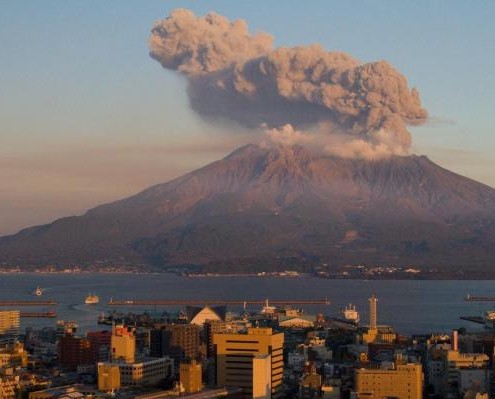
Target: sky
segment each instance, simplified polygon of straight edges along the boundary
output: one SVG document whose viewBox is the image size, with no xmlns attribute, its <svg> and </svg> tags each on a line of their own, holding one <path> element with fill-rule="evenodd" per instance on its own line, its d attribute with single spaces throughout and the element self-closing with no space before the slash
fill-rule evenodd
<svg viewBox="0 0 495 399">
<path fill-rule="evenodd" d="M 249 139 L 249 133 L 237 127 L 222 126 L 205 121 L 190 109 L 186 90 L 187 82 L 183 76 L 163 68 L 149 56 L 148 42 L 152 25 L 178 7 L 187 8 L 199 16 L 214 11 L 232 20 L 245 19 L 251 32 L 267 32 L 274 36 L 276 46 L 289 47 L 317 43 L 330 51 L 343 51 L 364 62 L 386 60 L 407 77 L 409 86 L 419 89 L 422 104 L 429 112 L 429 122 L 409 129 L 413 136 L 413 153 L 425 155 L 443 167 L 495 187 L 495 141 L 493 123 L 495 104 L 495 3 L 491 1 L 344 1 L 193 1 L 123 0 L 95 1 L 58 0 L 4 1 L 0 6 L 0 235 L 12 234 L 25 227 L 50 222 L 60 217 L 83 214 L 89 208 L 134 194 L 154 184 L 164 182 L 222 157 Z"/>
</svg>

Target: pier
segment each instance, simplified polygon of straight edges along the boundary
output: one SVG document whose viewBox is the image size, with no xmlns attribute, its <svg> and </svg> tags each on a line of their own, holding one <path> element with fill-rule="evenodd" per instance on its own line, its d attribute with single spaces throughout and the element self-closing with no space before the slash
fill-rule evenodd
<svg viewBox="0 0 495 399">
<path fill-rule="evenodd" d="M 33 300 L 0 300 L 0 307 L 7 306 L 40 306 L 52 306 L 57 305 L 57 303 L 54 299 L 50 299 L 50 300 L 37 301 Z"/>
<path fill-rule="evenodd" d="M 329 305 L 330 303 L 329 299 L 311 300 L 234 300 L 227 300 L 223 299 L 219 300 L 154 300 L 117 300 L 111 299 L 108 303 L 109 306 L 179 306 L 190 305 L 194 306 L 200 305 L 204 306 L 209 305 L 236 305 L 240 306 L 255 305 Z"/>
<path fill-rule="evenodd" d="M 474 296 L 470 294 L 468 294 L 464 299 L 465 301 L 472 302 L 491 302 L 495 301 L 495 297 L 487 296 Z"/>
</svg>

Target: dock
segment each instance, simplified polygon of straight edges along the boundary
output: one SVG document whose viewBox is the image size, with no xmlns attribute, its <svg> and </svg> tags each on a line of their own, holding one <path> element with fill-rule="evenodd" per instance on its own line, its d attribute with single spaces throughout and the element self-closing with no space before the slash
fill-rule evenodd
<svg viewBox="0 0 495 399">
<path fill-rule="evenodd" d="M 460 318 L 461 320 L 473 322 L 479 324 L 485 324 L 483 317 L 477 316 L 461 316 Z"/>
<path fill-rule="evenodd" d="M 495 297 L 489 296 L 475 296 L 468 294 L 464 299 L 465 301 L 472 302 L 491 302 L 495 301 Z"/>
<path fill-rule="evenodd" d="M 53 306 L 57 305 L 57 302 L 53 299 L 49 299 L 51 300 L 37 300 L 39 301 L 31 300 L 0 300 L 0 307 L 9 306 L 42 306 Z"/>
<path fill-rule="evenodd" d="M 108 303 L 109 306 L 181 306 L 188 305 L 192 306 L 223 305 L 236 305 L 240 306 L 255 305 L 267 305 L 265 304 L 274 305 L 329 305 L 330 303 L 329 299 L 311 300 L 251 300 L 227 300 L 223 299 L 219 300 L 200 300 L 202 299 L 194 300 L 137 300 L 133 299 L 129 300 L 117 300 L 111 299 Z"/>
</svg>

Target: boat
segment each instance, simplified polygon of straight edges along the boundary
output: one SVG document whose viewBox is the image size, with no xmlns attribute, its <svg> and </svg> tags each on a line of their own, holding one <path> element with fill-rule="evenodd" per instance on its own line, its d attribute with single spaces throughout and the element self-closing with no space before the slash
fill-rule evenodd
<svg viewBox="0 0 495 399">
<path fill-rule="evenodd" d="M 99 297 L 95 294 L 89 294 L 85 299 L 85 304 L 98 304 L 99 302 Z"/>
<path fill-rule="evenodd" d="M 343 317 L 345 321 L 349 323 L 358 324 L 360 320 L 360 316 L 358 311 L 356 309 L 355 305 L 351 304 L 348 304 L 343 308 L 341 312 Z"/>
<path fill-rule="evenodd" d="M 33 294 L 36 296 L 42 296 L 43 292 L 41 288 L 38 285 L 37 287 L 34 291 Z"/>
<path fill-rule="evenodd" d="M 495 327 L 495 311 L 493 310 L 488 310 L 490 311 L 486 311 L 483 315 L 483 321 L 486 327 L 493 328 Z"/>
</svg>

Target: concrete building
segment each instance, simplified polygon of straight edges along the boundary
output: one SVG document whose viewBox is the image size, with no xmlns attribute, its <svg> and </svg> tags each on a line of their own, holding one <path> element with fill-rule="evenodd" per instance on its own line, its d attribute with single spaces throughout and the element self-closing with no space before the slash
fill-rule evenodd
<svg viewBox="0 0 495 399">
<path fill-rule="evenodd" d="M 187 362 L 191 360 L 198 360 L 201 356 L 201 346 L 200 337 L 201 329 L 198 325 L 184 324 L 164 324 L 159 329 L 151 330 L 151 339 L 150 356 L 155 357 L 170 356 L 175 360 L 176 364 L 183 362 Z"/>
<path fill-rule="evenodd" d="M 187 318 L 190 324 L 194 324 L 196 325 L 203 326 L 206 321 L 209 320 L 225 321 L 226 315 L 226 306 L 218 306 L 214 307 L 206 306 L 205 307 L 187 306 L 186 309 Z"/>
<path fill-rule="evenodd" d="M 66 369 L 75 371 L 78 365 L 96 364 L 98 357 L 98 349 L 93 343 L 86 338 L 69 335 L 62 336 L 59 341 L 58 352 L 59 362 L 62 367 Z"/>
<path fill-rule="evenodd" d="M 112 334 L 111 331 L 105 330 L 100 331 L 91 331 L 86 334 L 86 338 L 94 345 L 97 347 L 98 356 L 96 361 L 103 362 L 109 361 L 110 356 L 111 338 Z"/>
<path fill-rule="evenodd" d="M 19 335 L 20 321 L 20 310 L 0 310 L 0 342 L 8 342 L 17 339 Z"/>
<path fill-rule="evenodd" d="M 126 386 L 155 385 L 165 379 L 169 378 L 173 374 L 174 366 L 173 360 L 169 357 L 164 357 L 162 358 L 150 358 L 132 363 L 117 363 L 119 367 L 120 373 L 121 385 Z"/>
<path fill-rule="evenodd" d="M 253 359 L 259 355 L 270 355 L 271 377 L 270 383 L 271 387 L 271 396 L 277 398 L 281 396 L 282 381 L 283 373 L 283 355 L 284 333 L 274 334 L 271 328 L 254 328 L 252 327 L 247 329 L 247 334 L 215 334 L 213 338 L 216 356 L 216 377 L 218 385 L 222 385 L 243 388 L 243 397 L 253 397 Z"/>
<path fill-rule="evenodd" d="M 402 399 L 422 399 L 423 381 L 422 366 L 419 364 L 406 364 L 404 365 L 397 365 L 395 369 L 360 369 L 356 370 L 355 379 L 355 388 L 357 398 L 378 399 L 389 397 L 394 397 Z"/>
<path fill-rule="evenodd" d="M 181 392 L 189 394 L 201 391 L 203 386 L 202 381 L 202 366 L 194 360 L 189 363 L 181 363 L 179 368 L 180 382 Z"/>
<path fill-rule="evenodd" d="M 105 392 L 111 392 L 121 387 L 120 369 L 118 364 L 107 363 L 99 362 L 97 367 L 98 383 L 98 390 Z"/>
<path fill-rule="evenodd" d="M 253 359 L 253 365 L 252 388 L 253 386 L 252 397 L 254 399 L 271 399 L 271 356 L 268 354 L 262 354 L 256 355 Z"/>
<path fill-rule="evenodd" d="M 134 328 L 123 326 L 124 325 L 112 326 L 111 347 L 111 351 L 110 355 L 112 361 L 123 361 L 129 363 L 134 362 L 135 358 L 136 339 L 135 334 Z"/>
</svg>

